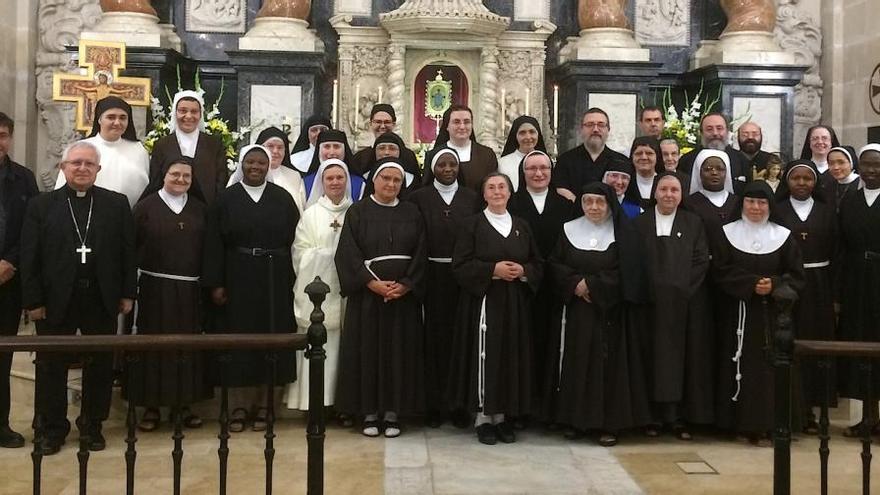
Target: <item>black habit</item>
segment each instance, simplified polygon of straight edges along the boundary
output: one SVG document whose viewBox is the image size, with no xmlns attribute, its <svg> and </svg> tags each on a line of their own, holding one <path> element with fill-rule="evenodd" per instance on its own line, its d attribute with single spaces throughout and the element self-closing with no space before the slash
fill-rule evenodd
<svg viewBox="0 0 880 495">
<path fill-rule="evenodd" d="M 455 277 L 462 289 L 457 310 L 457 323 L 453 339 L 453 357 L 450 365 L 449 400 L 451 408 L 482 412 L 487 415 L 503 413 L 512 416 L 529 415 L 533 396 L 532 389 L 531 309 L 533 296 L 540 286 L 543 276 L 543 261 L 528 223 L 514 216 L 509 236 L 504 237 L 490 224 L 484 213 L 478 213 L 465 221 L 456 240 L 452 267 Z M 495 264 L 501 261 L 512 261 L 523 266 L 525 279 L 510 282 L 493 278 Z M 485 332 L 484 338 L 480 338 L 483 327 Z"/>
<path fill-rule="evenodd" d="M 215 137 L 200 131 L 193 161 L 193 169 L 194 183 L 198 183 L 207 205 L 211 206 L 218 196 L 226 187 L 228 175 L 226 151 L 221 141 Z M 150 159 L 149 184 L 161 184 L 165 175 L 167 167 L 175 159 L 182 156 L 176 135 L 172 133 L 159 139 L 154 146 Z"/>
<path fill-rule="evenodd" d="M 746 183 L 752 181 L 752 177 L 750 174 L 750 167 L 748 158 L 741 152 L 728 145 L 723 151 L 727 153 L 730 160 L 730 168 L 731 178 L 737 192 L 740 186 L 735 185 Z M 689 177 L 692 172 L 694 163 L 698 154 L 704 147 L 698 146 L 691 151 L 683 155 L 679 161 L 677 171 L 684 174 Z"/>
<path fill-rule="evenodd" d="M 343 412 L 362 415 L 390 412 L 401 414 L 421 412 L 424 404 L 424 335 L 422 325 L 421 301 L 425 296 L 426 246 L 424 227 L 418 208 L 410 202 L 400 202 L 394 206 L 379 205 L 371 196 L 348 208 L 336 253 L 335 260 L 343 296 L 347 298 L 340 349 L 336 407 Z M 402 298 L 386 302 L 366 286 L 372 280 L 397 281 L 410 289 Z M 410 259 L 375 259 L 381 256 L 404 256 Z"/>
<path fill-rule="evenodd" d="M 552 177 L 552 188 L 563 188 L 577 195 L 585 185 L 594 182 L 602 182 L 607 166 L 613 161 L 630 162 L 628 157 L 605 146 L 594 162 L 585 145 L 581 144 L 565 152 L 559 156 Z"/>
<path fill-rule="evenodd" d="M 291 196 L 282 187 L 267 182 L 259 201 L 255 202 L 239 182 L 224 190 L 209 211 L 206 234 L 201 284 L 211 289 L 221 287 L 226 289 L 228 300 L 224 306 L 213 308 L 217 315 L 217 327 L 209 330 L 219 333 L 296 333 L 292 291 L 295 276 L 290 258 L 291 248 L 299 218 L 299 213 Z M 268 377 L 266 351 L 232 351 L 218 354 L 212 377 L 215 383 L 225 383 L 230 386 L 248 386 L 265 384 Z M 295 362 L 294 351 L 275 352 L 276 360 L 275 384 L 280 385 L 295 380 Z"/>
</svg>

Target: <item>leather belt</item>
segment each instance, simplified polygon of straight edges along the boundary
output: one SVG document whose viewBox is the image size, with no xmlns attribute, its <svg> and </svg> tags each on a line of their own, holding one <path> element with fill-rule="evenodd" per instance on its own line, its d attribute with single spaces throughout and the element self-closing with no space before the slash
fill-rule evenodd
<svg viewBox="0 0 880 495">
<path fill-rule="evenodd" d="M 285 256 L 289 256 L 289 250 L 282 248 L 259 248 L 239 247 L 234 248 L 237 252 L 255 257 L 261 257 L 276 256 L 280 257 Z"/>
</svg>

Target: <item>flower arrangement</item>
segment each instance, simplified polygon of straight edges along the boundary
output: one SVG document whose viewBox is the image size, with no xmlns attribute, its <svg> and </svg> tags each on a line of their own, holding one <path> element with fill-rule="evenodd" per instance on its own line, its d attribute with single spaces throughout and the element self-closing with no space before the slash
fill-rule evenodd
<svg viewBox="0 0 880 495">
<path fill-rule="evenodd" d="M 720 100 L 721 88 L 712 101 L 708 101 L 708 97 L 703 98 L 703 86 L 701 82 L 701 87 L 691 101 L 685 91 L 685 101 L 691 103 L 679 112 L 672 100 L 671 90 L 667 88 L 663 96 L 663 107 L 665 111 L 664 119 L 665 123 L 662 136 L 665 139 L 674 139 L 678 144 L 682 155 L 691 151 L 698 145 L 700 138 L 700 125 L 703 115 L 711 112 L 714 107 Z"/>
<path fill-rule="evenodd" d="M 420 169 L 424 171 L 425 165 L 425 161 L 427 152 L 431 149 L 433 143 L 416 141 L 413 150 L 416 156 Z"/>
<path fill-rule="evenodd" d="M 208 112 L 204 115 L 205 123 L 205 133 L 220 138 L 225 150 L 227 159 L 227 167 L 231 170 L 235 169 L 236 146 L 241 134 L 230 130 L 228 122 L 220 116 L 219 105 L 224 93 L 225 81 L 221 80 L 220 93 Z M 170 109 L 173 99 L 166 86 L 165 90 L 168 103 L 168 109 L 160 103 L 159 97 L 151 97 L 152 128 L 146 136 L 143 143 L 147 151 L 151 153 L 157 141 L 161 138 L 170 134 L 171 130 L 171 119 L 175 117 L 170 114 Z M 201 86 L 197 69 L 194 84 L 195 90 L 203 99 L 205 92 Z M 182 91 L 179 66 L 177 72 L 177 91 Z"/>
</svg>

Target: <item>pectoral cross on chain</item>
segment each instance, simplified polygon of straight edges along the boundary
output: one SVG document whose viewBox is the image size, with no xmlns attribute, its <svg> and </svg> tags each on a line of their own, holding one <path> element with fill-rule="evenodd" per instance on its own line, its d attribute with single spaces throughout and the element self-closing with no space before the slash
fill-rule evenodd
<svg viewBox="0 0 880 495">
<path fill-rule="evenodd" d="M 334 218 L 332 223 L 329 225 L 332 229 L 333 227 L 334 232 L 337 232 L 340 227 L 341 229 L 342 224 L 339 223 L 337 219 Z"/>
<path fill-rule="evenodd" d="M 75 252 L 81 255 L 81 264 L 85 264 L 86 262 L 86 258 L 87 254 L 92 252 L 92 248 L 86 247 L 83 243 L 83 245 L 75 250 Z"/>
<path fill-rule="evenodd" d="M 802 238 L 802 240 L 806 241 L 808 236 L 808 232 L 801 232 L 800 235 Z"/>
</svg>

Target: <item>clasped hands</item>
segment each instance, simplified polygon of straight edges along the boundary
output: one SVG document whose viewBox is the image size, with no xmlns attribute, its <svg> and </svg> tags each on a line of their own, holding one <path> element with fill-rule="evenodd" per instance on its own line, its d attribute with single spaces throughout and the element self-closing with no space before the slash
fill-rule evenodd
<svg viewBox="0 0 880 495">
<path fill-rule="evenodd" d="M 525 275 L 524 269 L 521 264 L 509 261 L 500 261 L 495 264 L 493 272 L 493 278 L 510 282 L 518 279 Z"/>
<path fill-rule="evenodd" d="M 772 282 L 771 278 L 763 277 L 765 278 L 760 278 L 755 287 L 755 293 L 762 296 L 770 295 L 773 289 Z"/>
<path fill-rule="evenodd" d="M 383 302 L 387 302 L 401 298 L 410 291 L 409 287 L 401 283 L 395 281 L 371 280 L 367 284 L 367 286 L 371 291 L 380 296 L 383 297 Z"/>
</svg>

